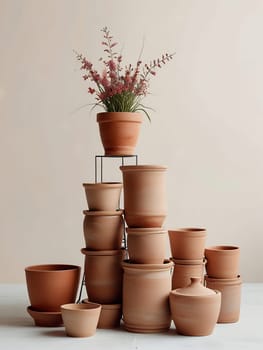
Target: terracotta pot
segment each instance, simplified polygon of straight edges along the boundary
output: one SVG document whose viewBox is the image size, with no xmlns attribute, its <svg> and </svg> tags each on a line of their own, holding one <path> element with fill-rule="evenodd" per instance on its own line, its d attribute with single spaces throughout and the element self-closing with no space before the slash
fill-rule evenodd
<svg viewBox="0 0 263 350">
<path fill-rule="evenodd" d="M 205 244 L 206 236 L 206 230 L 203 228 L 180 228 L 182 229 L 168 230 L 169 236 L 170 245 L 172 257 L 176 259 L 192 259 L 194 260 L 203 259 L 204 255 Z"/>
<path fill-rule="evenodd" d="M 92 251 L 84 248 L 80 250 L 85 256 L 85 285 L 89 301 L 104 304 L 109 304 L 120 303 L 122 298 L 122 272 L 121 263 L 125 254 L 124 250 Z"/>
<path fill-rule="evenodd" d="M 124 232 L 125 228 L 124 227 L 123 211 L 83 211 L 84 215 L 85 215 L 83 223 L 84 239 L 85 239 L 86 247 L 91 250 L 114 250 L 121 249 Z"/>
<path fill-rule="evenodd" d="M 213 289 L 219 290 L 222 296 L 221 299 L 221 307 L 217 323 L 234 323 L 238 321 L 240 316 L 241 290 L 242 282 L 240 276 L 236 278 L 230 279 L 221 279 L 211 278 L 205 275 L 205 282 L 207 287 Z"/>
<path fill-rule="evenodd" d="M 60 311 L 60 304 L 75 302 L 75 300 L 78 289 L 81 268 L 79 266 L 62 264 L 48 264 L 46 265 L 38 265 L 26 267 L 25 270 L 28 294 L 31 304 L 31 308 L 36 311 Z"/>
<path fill-rule="evenodd" d="M 167 215 L 166 184 L 165 178 L 167 167 L 156 165 L 129 165 L 120 167 L 123 175 L 124 201 L 124 214 L 128 227 L 145 227 L 143 228 L 152 227 L 161 227 Z"/>
<path fill-rule="evenodd" d="M 205 256 L 207 260 L 206 269 L 207 274 L 209 277 L 220 278 L 236 278 L 239 274 L 239 267 L 240 251 L 239 247 L 226 245 L 224 246 L 217 246 L 209 247 L 205 249 Z"/>
<path fill-rule="evenodd" d="M 159 228 L 127 228 L 127 236 L 128 252 L 130 261 L 135 263 L 144 264 L 161 264 L 164 262 L 166 255 L 167 231 L 163 229 Z"/>
<path fill-rule="evenodd" d="M 177 332 L 184 335 L 197 336 L 202 336 L 209 335 L 212 333 L 217 321 L 220 309 L 221 299 L 221 293 L 218 291 L 214 291 L 203 286 L 202 286 L 200 278 L 191 278 L 191 284 L 187 287 L 174 290 L 170 292 L 169 298 L 172 316 Z"/>
<path fill-rule="evenodd" d="M 171 318 L 168 298 L 171 287 L 171 270 L 173 263 L 167 260 L 162 264 L 134 264 L 126 260 L 122 265 L 124 270 L 123 285 L 123 319 L 125 329 L 132 332 L 146 333 L 150 333 L 166 331 L 170 328 Z"/>
<path fill-rule="evenodd" d="M 40 311 L 34 310 L 31 306 L 27 306 L 27 311 L 29 314 L 34 320 L 36 326 L 43 327 L 58 327 L 63 325 L 63 322 L 61 312 L 54 312 Z"/>
<path fill-rule="evenodd" d="M 61 311 L 64 324 L 67 335 L 73 337 L 89 337 L 95 334 L 101 310 L 101 305 L 99 304 L 88 302 L 89 303 L 77 304 L 71 304 L 61 305 Z"/>
<path fill-rule="evenodd" d="M 120 304 L 102 304 L 101 307 L 101 311 L 99 319 L 97 328 L 106 329 L 111 329 L 116 328 L 120 326 L 120 322 L 122 315 L 122 305 Z M 88 302 L 88 299 L 84 299 L 83 302 L 86 303 Z"/>
<path fill-rule="evenodd" d="M 122 187 L 122 183 L 114 182 L 104 182 L 102 183 L 83 183 L 84 189 L 85 187 L 85 192 L 89 210 L 102 211 L 114 211 L 119 209 L 119 204 Z"/>
<path fill-rule="evenodd" d="M 105 155 L 117 156 L 134 155 L 135 153 L 135 148 L 137 144 L 140 128 L 142 121 L 142 117 L 139 113 L 127 112 L 103 112 L 97 114 L 97 121 L 99 125 L 100 136 L 104 149 Z"/>
<path fill-rule="evenodd" d="M 174 266 L 172 278 L 172 289 L 175 289 L 185 287 L 189 285 L 192 277 L 197 277 L 201 279 L 203 282 L 204 278 L 204 269 L 206 261 L 205 259 L 193 260 L 186 260 L 172 259 L 174 258 L 170 259 L 174 262 Z"/>
</svg>

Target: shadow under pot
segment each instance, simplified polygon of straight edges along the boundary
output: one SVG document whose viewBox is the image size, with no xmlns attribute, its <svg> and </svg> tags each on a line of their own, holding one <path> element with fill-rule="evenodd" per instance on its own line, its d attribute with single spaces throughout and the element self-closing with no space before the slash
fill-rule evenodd
<svg viewBox="0 0 263 350">
<path fill-rule="evenodd" d="M 162 226 L 167 214 L 166 181 L 166 173 L 167 167 L 156 165 L 128 165 L 120 167 L 123 177 L 124 201 L 124 215 L 128 227 L 145 227 L 143 228 L 152 227 L 162 227 Z"/>
<path fill-rule="evenodd" d="M 159 228 L 127 228 L 127 239 L 128 251 L 130 262 L 145 264 L 161 264 L 164 262 L 166 255 L 167 231 L 163 229 Z"/>
<path fill-rule="evenodd" d="M 171 316 L 169 306 L 169 293 L 171 289 L 171 271 L 173 263 L 168 260 L 161 264 L 136 264 L 132 263 L 128 260 L 125 260 L 122 265 L 124 271 L 123 282 L 123 314 L 124 328 L 130 332 L 147 333 L 153 333 L 166 331 L 170 328 Z"/>
<path fill-rule="evenodd" d="M 220 323 L 233 323 L 238 322 L 240 315 L 241 293 L 241 288 L 242 282 L 240 276 L 232 279 L 210 278 L 212 277 L 205 276 L 205 283 L 207 288 L 215 289 L 220 291 L 222 296 L 220 313 L 217 322 Z"/>
<path fill-rule="evenodd" d="M 84 215 L 85 215 L 83 223 L 84 238 L 86 244 L 86 248 L 93 250 L 116 250 L 121 249 L 122 242 L 124 231 L 124 226 L 123 211 L 119 210 L 120 211 L 83 211 Z"/>
<path fill-rule="evenodd" d="M 207 260 L 206 269 L 207 274 L 209 277 L 220 278 L 236 278 L 239 274 L 239 269 L 240 251 L 239 247 L 235 246 L 225 245 L 218 246 L 213 246 L 205 248 L 205 256 Z"/>
<path fill-rule="evenodd" d="M 75 301 L 78 289 L 81 269 L 79 266 L 62 264 L 47 264 L 45 265 L 38 265 L 30 266 L 25 268 L 26 280 L 28 293 L 31 304 L 31 311 L 60 311 L 60 305 L 67 303 L 74 303 Z"/>
<path fill-rule="evenodd" d="M 122 183 L 116 182 L 103 182 L 99 183 L 83 183 L 85 191 L 88 206 L 89 210 L 102 211 L 114 211 L 119 209 L 120 196 L 122 188 Z"/>
<path fill-rule="evenodd" d="M 204 255 L 205 244 L 206 236 L 206 229 L 202 228 L 179 228 L 181 229 L 169 230 L 168 229 L 170 245 L 172 257 L 176 259 L 191 259 L 195 260 L 199 259 L 203 259 Z"/>
<path fill-rule="evenodd" d="M 174 267 L 172 277 L 172 289 L 175 289 L 185 287 L 189 285 L 192 277 L 198 277 L 203 283 L 204 277 L 204 271 L 206 260 L 204 259 L 195 260 L 191 260 L 175 259 L 171 258 L 174 264 Z"/>
<path fill-rule="evenodd" d="M 81 251 L 85 256 L 85 285 L 89 301 L 104 304 L 111 304 L 120 303 L 122 298 L 122 272 L 121 263 L 124 257 L 125 252 L 123 249 L 117 250 L 93 251 L 82 247 Z"/>
</svg>

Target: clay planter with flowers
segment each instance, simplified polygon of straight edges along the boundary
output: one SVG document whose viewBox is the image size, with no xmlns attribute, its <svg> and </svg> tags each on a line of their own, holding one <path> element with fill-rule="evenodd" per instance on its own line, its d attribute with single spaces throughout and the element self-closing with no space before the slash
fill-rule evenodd
<svg viewBox="0 0 263 350">
<path fill-rule="evenodd" d="M 116 43 L 107 27 L 102 29 L 103 35 L 103 39 L 102 44 L 107 57 L 98 59 L 103 63 L 104 67 L 101 73 L 96 70 L 88 59 L 81 54 L 77 54 L 77 58 L 81 63 L 81 68 L 84 80 L 88 80 L 93 83 L 94 87 L 89 87 L 88 92 L 96 96 L 94 106 L 100 106 L 106 111 L 97 115 L 101 139 L 104 149 L 105 155 L 110 156 L 119 156 L 134 155 L 142 120 L 141 111 L 150 119 L 146 106 L 142 105 L 142 100 L 148 93 L 150 77 L 156 75 L 156 70 L 172 59 L 173 54 L 164 54 L 159 58 L 150 62 L 145 64 L 139 59 L 135 65 L 128 64 L 122 67 L 122 55 L 115 50 Z"/>
</svg>

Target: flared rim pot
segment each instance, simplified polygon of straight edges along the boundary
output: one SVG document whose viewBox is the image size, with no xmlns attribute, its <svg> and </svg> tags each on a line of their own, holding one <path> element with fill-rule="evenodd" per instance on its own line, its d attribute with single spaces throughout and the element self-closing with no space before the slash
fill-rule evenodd
<svg viewBox="0 0 263 350">
<path fill-rule="evenodd" d="M 114 118 L 116 122 L 123 122 L 124 119 L 131 122 L 140 123 L 142 122 L 142 116 L 140 113 L 132 112 L 99 112 L 101 113 L 97 113 L 97 122 L 100 123 L 107 123 L 111 121 L 112 120 L 112 116 L 114 113 Z"/>
</svg>

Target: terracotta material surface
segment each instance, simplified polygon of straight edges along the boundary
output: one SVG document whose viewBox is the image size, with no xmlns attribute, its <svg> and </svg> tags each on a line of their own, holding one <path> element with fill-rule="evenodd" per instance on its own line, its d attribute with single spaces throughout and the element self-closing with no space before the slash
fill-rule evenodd
<svg viewBox="0 0 263 350">
<path fill-rule="evenodd" d="M 88 206 L 89 210 L 102 211 L 114 211 L 119 209 L 119 204 L 120 196 L 122 188 L 122 183 L 116 182 L 104 182 L 102 183 L 83 183 L 85 191 Z"/>
<path fill-rule="evenodd" d="M 120 303 L 122 298 L 122 278 L 123 274 L 121 266 L 121 263 L 124 257 L 125 251 L 121 249 L 122 250 L 92 251 L 84 248 L 80 251 L 85 255 L 85 284 L 89 301 L 96 302 L 102 304 L 109 304 Z"/>
<path fill-rule="evenodd" d="M 205 256 L 207 260 L 206 269 L 207 274 L 209 277 L 220 278 L 236 278 L 239 274 L 240 249 L 237 246 L 223 245 L 221 246 L 214 246 L 205 248 Z"/>
<path fill-rule="evenodd" d="M 26 267 L 25 270 L 28 293 L 32 308 L 37 311 L 60 311 L 60 304 L 67 303 L 75 302 L 76 295 L 78 290 L 80 274 L 81 269 L 79 266 L 62 264 L 48 264 L 44 265 L 38 265 Z"/>
<path fill-rule="evenodd" d="M 146 264 L 162 264 L 166 257 L 166 247 L 168 236 L 167 231 L 163 229 L 159 228 L 127 228 L 126 230 L 128 235 L 127 236 L 128 252 L 130 261 L 132 262 Z"/>
<path fill-rule="evenodd" d="M 84 238 L 86 244 L 86 248 L 93 250 L 114 250 L 121 249 L 123 236 L 124 232 L 124 219 L 122 215 L 123 211 L 83 211 L 84 215 L 85 215 L 83 223 Z"/>
<path fill-rule="evenodd" d="M 169 230 L 168 229 L 170 245 L 172 257 L 176 259 L 191 259 L 195 260 L 199 259 L 203 259 L 204 255 L 205 244 L 206 236 L 206 229 L 202 228 L 179 228 L 181 229 Z"/>
<path fill-rule="evenodd" d="M 145 227 L 143 228 L 152 227 L 162 227 L 162 226 L 167 214 L 166 181 L 166 173 L 167 167 L 156 165 L 129 165 L 120 167 L 123 175 L 124 201 L 124 213 L 126 222 L 129 227 Z"/>
<path fill-rule="evenodd" d="M 142 123 L 142 117 L 139 113 L 125 112 L 103 112 L 97 114 L 97 121 L 99 125 L 100 136 L 104 149 L 105 155 L 112 155 L 116 156 L 127 155 L 134 155 L 139 135 L 141 123 Z"/>
<path fill-rule="evenodd" d="M 58 327 L 63 325 L 63 322 L 61 312 L 50 312 L 40 311 L 34 310 L 31 306 L 27 306 L 27 311 L 29 314 L 33 319 L 36 326 L 45 327 Z"/>
<path fill-rule="evenodd" d="M 93 336 L 96 332 L 96 330 L 101 310 L 101 305 L 94 303 L 89 302 L 81 304 L 71 304 L 61 305 L 61 311 L 64 324 L 67 335 L 73 337 L 88 337 Z"/>
<path fill-rule="evenodd" d="M 191 281 L 191 277 L 197 277 L 201 279 L 202 282 L 204 278 L 205 265 L 206 261 L 205 259 L 194 260 L 190 260 L 176 259 L 171 258 L 174 264 L 174 267 L 172 277 L 172 289 L 175 289 L 185 287 L 189 285 Z"/>
<path fill-rule="evenodd" d="M 168 299 L 171 288 L 171 270 L 173 263 L 167 260 L 162 264 L 134 264 L 126 260 L 122 265 L 124 270 L 123 289 L 123 319 L 125 329 L 132 332 L 146 333 L 150 333 L 166 331 L 170 328 L 171 318 Z"/>
<path fill-rule="evenodd" d="M 176 289 L 170 292 L 169 299 L 172 316 L 177 332 L 184 335 L 195 336 L 201 336 L 210 335 L 213 331 L 217 321 L 220 310 L 221 300 L 221 293 L 218 291 L 214 291 L 203 286 L 199 278 L 191 278 L 191 284 L 187 287 Z"/>
<path fill-rule="evenodd" d="M 222 296 L 221 299 L 221 307 L 217 323 L 233 323 L 238 321 L 240 316 L 241 292 L 242 282 L 240 276 L 232 279 L 221 279 L 211 278 L 205 275 L 205 283 L 208 288 L 215 289 L 220 291 Z"/>
</svg>

